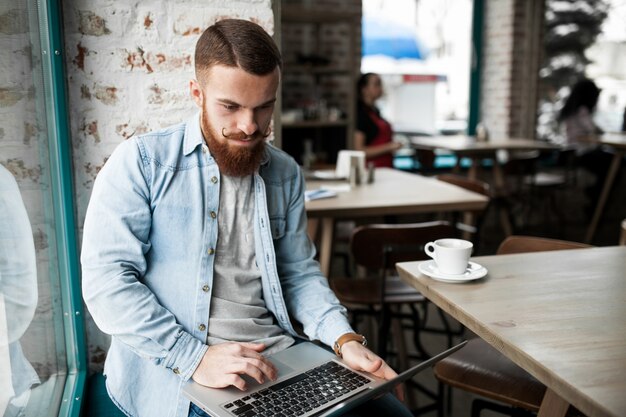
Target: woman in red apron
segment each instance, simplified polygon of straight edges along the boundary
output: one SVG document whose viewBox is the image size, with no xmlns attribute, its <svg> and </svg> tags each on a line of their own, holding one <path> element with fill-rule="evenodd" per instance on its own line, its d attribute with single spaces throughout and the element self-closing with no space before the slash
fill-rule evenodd
<svg viewBox="0 0 626 417">
<path fill-rule="evenodd" d="M 377 167 L 393 167 L 393 152 L 401 148 L 402 144 L 393 141 L 392 136 L 393 132 L 390 124 L 382 118 L 379 111 L 374 104 L 376 100 L 380 98 L 383 92 L 381 79 L 377 74 L 371 73 L 367 73 L 362 75 L 359 79 L 357 85 L 358 102 L 357 107 L 357 123 L 354 140 L 354 146 L 356 150 L 361 150 L 365 151 L 367 163 L 372 163 Z"/>
</svg>

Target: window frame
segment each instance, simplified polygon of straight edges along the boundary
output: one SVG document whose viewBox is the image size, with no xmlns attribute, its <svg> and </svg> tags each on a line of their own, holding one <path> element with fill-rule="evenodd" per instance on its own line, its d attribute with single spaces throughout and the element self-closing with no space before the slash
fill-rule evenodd
<svg viewBox="0 0 626 417">
<path fill-rule="evenodd" d="M 76 233 L 75 206 L 73 189 L 72 153 L 68 115 L 66 71 L 64 62 L 65 52 L 63 39 L 62 10 L 61 0 L 36 0 L 38 14 L 45 104 L 48 134 L 52 199 L 58 256 L 58 262 L 67 370 L 58 416 L 76 417 L 80 415 L 85 389 L 87 373 L 87 360 L 85 330 L 80 282 L 79 260 Z"/>
<path fill-rule="evenodd" d="M 485 0 L 474 0 L 472 14 L 472 29 L 471 42 L 472 48 L 470 66 L 470 78 L 469 109 L 467 129 L 467 134 L 471 136 L 476 135 L 476 127 L 480 119 L 481 79 L 481 71 L 482 63 L 484 12 Z"/>
</svg>

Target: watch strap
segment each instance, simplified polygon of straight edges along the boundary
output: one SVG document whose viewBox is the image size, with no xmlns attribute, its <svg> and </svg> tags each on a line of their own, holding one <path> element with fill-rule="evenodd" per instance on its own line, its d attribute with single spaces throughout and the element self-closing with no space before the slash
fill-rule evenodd
<svg viewBox="0 0 626 417">
<path fill-rule="evenodd" d="M 367 341 L 364 335 L 354 333 L 346 333 L 339 337 L 335 342 L 333 346 L 334 351 L 337 356 L 342 357 L 341 349 L 344 344 L 350 341 L 357 341 L 363 345 L 363 346 L 367 346 Z"/>
</svg>

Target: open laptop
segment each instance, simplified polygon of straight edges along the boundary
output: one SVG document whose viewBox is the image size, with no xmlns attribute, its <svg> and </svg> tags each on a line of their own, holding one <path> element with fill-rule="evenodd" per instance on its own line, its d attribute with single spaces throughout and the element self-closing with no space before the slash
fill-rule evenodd
<svg viewBox="0 0 626 417">
<path fill-rule="evenodd" d="M 465 345 L 465 341 L 403 372 L 394 379 L 387 381 L 369 374 L 351 370 L 342 360 L 332 353 L 310 342 L 300 343 L 268 357 L 278 370 L 278 377 L 276 381 L 267 381 L 263 384 L 259 384 L 251 378 L 244 376 L 248 384 L 248 390 L 243 392 L 234 387 L 218 389 L 205 387 L 190 380 L 183 388 L 183 394 L 212 417 L 242 417 L 283 415 L 293 417 L 306 417 L 310 416 L 323 417 L 338 416 L 355 407 L 390 390 Z"/>
</svg>

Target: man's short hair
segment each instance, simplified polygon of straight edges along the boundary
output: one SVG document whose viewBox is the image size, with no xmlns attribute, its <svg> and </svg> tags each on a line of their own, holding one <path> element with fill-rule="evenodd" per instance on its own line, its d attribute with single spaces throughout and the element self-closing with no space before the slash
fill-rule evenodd
<svg viewBox="0 0 626 417">
<path fill-rule="evenodd" d="M 196 77 L 200 78 L 203 72 L 215 65 L 222 65 L 230 67 L 238 67 L 249 73 L 257 75 L 266 75 L 274 71 L 276 67 L 282 68 L 282 60 L 280 52 L 274 41 L 262 27 L 250 21 L 238 19 L 226 19 L 217 22 L 205 30 L 197 42 L 195 52 L 195 67 Z"/>
</svg>

